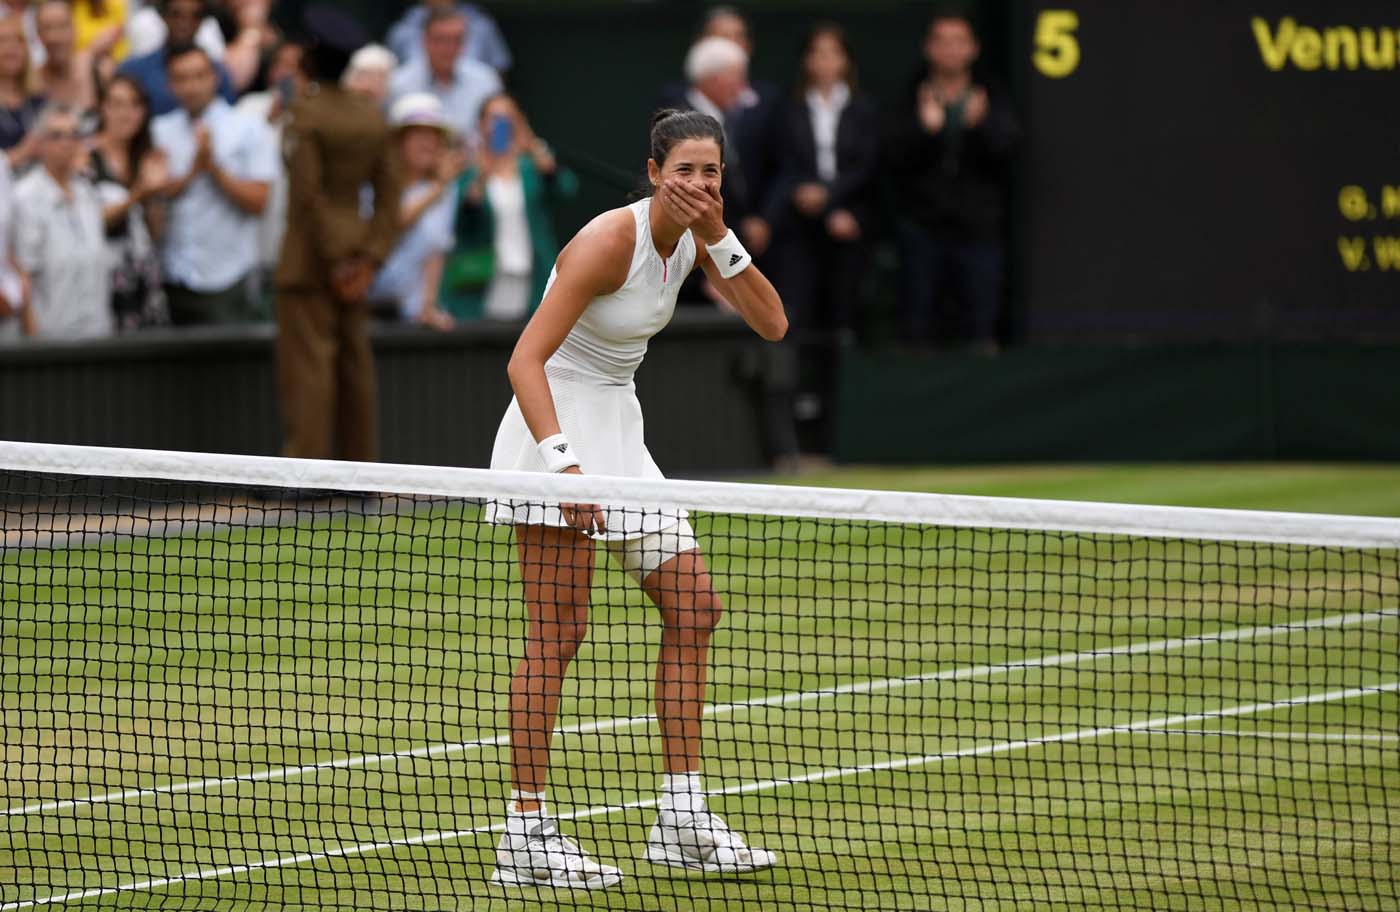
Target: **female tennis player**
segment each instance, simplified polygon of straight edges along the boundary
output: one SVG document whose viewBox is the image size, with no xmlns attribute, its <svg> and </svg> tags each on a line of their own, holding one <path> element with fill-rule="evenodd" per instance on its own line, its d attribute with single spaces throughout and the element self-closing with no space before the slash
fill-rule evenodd
<svg viewBox="0 0 1400 912">
<path fill-rule="evenodd" d="M 780 297 L 724 222 L 721 195 L 724 135 L 718 120 L 695 112 L 661 111 L 653 118 L 648 173 L 652 196 L 596 217 L 561 251 L 540 305 L 518 341 L 508 368 L 515 395 L 495 438 L 492 469 L 662 478 L 643 441 L 643 420 L 633 380 L 650 338 L 669 323 L 681 285 L 697 265 L 760 337 L 777 342 L 788 328 Z M 510 710 L 513 791 L 492 882 L 512 887 L 607 888 L 622 880 L 619 869 L 597 863 L 558 831 L 545 799 L 551 739 L 564 677 L 585 635 L 596 544 L 600 542 L 659 610 L 663 631 L 654 686 L 665 771 L 658 814 L 644 856 L 650 862 L 704 872 L 734 874 L 772 867 L 776 854 L 749 846 L 705 805 L 700 778 L 701 726 L 710 638 L 723 610 L 684 512 L 606 510 L 589 504 L 541 505 L 499 500 L 488 505 L 488 521 L 514 525 L 529 622 L 525 651 L 512 680 Z"/>
</svg>

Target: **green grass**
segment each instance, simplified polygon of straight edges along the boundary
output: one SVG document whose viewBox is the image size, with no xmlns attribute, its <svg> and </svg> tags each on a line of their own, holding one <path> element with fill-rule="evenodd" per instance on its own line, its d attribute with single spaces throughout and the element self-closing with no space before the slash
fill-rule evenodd
<svg viewBox="0 0 1400 912">
<path fill-rule="evenodd" d="M 783 852 L 783 867 L 749 879 L 697 880 L 636 862 L 652 811 L 600 814 L 564 824 L 592 852 L 625 868 L 623 888 L 563 903 L 585 909 L 1110 909 L 1395 908 L 1400 854 L 1400 753 L 1395 744 L 1241 738 L 1243 731 L 1384 734 L 1400 732 L 1400 697 L 1393 691 L 1191 723 L 1214 734 L 1099 732 L 1105 726 L 1400 681 L 1400 618 L 1393 615 L 1338 626 L 963 677 L 722 712 L 707 720 L 706 785 L 715 790 L 906 758 L 934 758 L 915 766 L 714 797 L 712 805 L 756 841 Z M 524 625 L 509 533 L 480 525 L 474 508 L 441 504 L 414 516 L 348 517 L 276 527 L 216 528 L 178 538 L 112 539 L 73 549 L 17 549 L 0 554 L 0 803 L 7 807 L 346 757 L 496 738 L 503 730 L 502 697 Z M 711 704 L 723 705 L 775 695 L 1231 629 L 1284 624 L 1400 607 L 1400 554 L 1373 552 L 700 516 L 695 522 L 728 610 L 714 647 Z M 0 817 L 0 904 L 426 834 L 490 827 L 503 809 L 506 754 L 496 746 L 197 790 Z M 496 834 L 487 833 L 184 881 L 41 908 L 238 909 L 547 909 L 557 904 L 495 895 L 486 884 Z M 1055 468 L 839 472 L 816 480 L 844 485 L 1330 511 L 1389 512 L 1399 478 L 1393 469 Z M 590 637 L 567 687 L 560 724 L 647 715 L 658 626 L 639 594 L 609 568 L 597 578 Z M 551 801 L 562 814 L 652 798 L 658 774 L 654 728 L 642 725 L 557 739 Z"/>
</svg>

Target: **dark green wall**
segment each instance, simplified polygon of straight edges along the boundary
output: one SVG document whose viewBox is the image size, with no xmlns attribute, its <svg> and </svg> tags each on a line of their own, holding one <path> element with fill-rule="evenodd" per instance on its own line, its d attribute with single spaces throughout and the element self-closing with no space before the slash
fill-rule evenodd
<svg viewBox="0 0 1400 912">
<path fill-rule="evenodd" d="M 273 346 L 275 326 L 265 324 L 189 331 L 154 331 L 83 344 L 31 342 L 0 346 L 0 439 L 85 445 L 276 455 L 281 441 Z M 496 430 L 512 395 L 505 367 L 520 331 L 518 326 L 478 324 L 439 335 L 411 327 L 380 326 L 373 337 L 379 385 L 381 458 L 388 463 L 487 467 Z M 744 378 L 754 343 L 753 334 L 737 320 L 714 314 L 685 313 L 651 344 L 652 355 L 637 375 L 638 394 L 647 417 L 647 442 L 663 472 L 695 477 L 759 468 L 762 464 L 752 392 Z"/>
<path fill-rule="evenodd" d="M 948 462 L 1220 460 L 1400 460 L 1400 345 L 1260 345 L 1228 346 L 1018 348 L 992 360 L 956 354 L 913 354 L 884 351 L 849 352 L 843 364 L 838 455 L 841 461 L 907 463 Z"/>
</svg>

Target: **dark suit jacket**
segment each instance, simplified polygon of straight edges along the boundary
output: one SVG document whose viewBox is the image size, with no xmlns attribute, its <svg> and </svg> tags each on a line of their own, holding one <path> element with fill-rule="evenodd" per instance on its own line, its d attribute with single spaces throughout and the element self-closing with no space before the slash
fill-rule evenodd
<svg viewBox="0 0 1400 912">
<path fill-rule="evenodd" d="M 289 188 L 288 224 L 275 280 L 279 288 L 300 289 L 325 287 L 333 263 L 359 255 L 381 265 L 395 246 L 399 233 L 400 180 L 393 135 L 373 102 L 334 86 L 321 85 L 318 90 L 293 106 L 291 120 L 284 132 L 284 152 L 287 161 Z M 373 217 L 367 220 L 361 216 L 362 187 L 373 187 L 375 203 Z"/>
<path fill-rule="evenodd" d="M 791 203 L 795 187 L 805 183 L 825 183 L 829 194 L 827 210 L 846 209 L 854 215 L 868 235 L 873 217 L 875 184 L 880 159 L 879 116 L 874 101 L 862 92 L 854 92 L 840 116 L 836 138 L 837 178 L 829 183 L 822 180 L 817 169 L 815 136 L 809 108 L 804 98 L 792 98 L 785 103 L 778 118 L 775 132 L 778 172 L 762 202 L 761 213 L 777 231 L 793 225 L 802 217 Z"/>
<path fill-rule="evenodd" d="M 976 127 L 957 131 L 946 128 L 938 134 L 927 133 L 918 117 L 917 82 L 913 82 L 888 141 L 886 153 L 891 181 L 899 188 L 898 207 L 900 214 L 916 222 L 939 238 L 952 242 L 999 241 L 1002 237 L 1012 164 L 1021 131 L 1006 94 L 990 88 L 988 117 Z"/>
</svg>

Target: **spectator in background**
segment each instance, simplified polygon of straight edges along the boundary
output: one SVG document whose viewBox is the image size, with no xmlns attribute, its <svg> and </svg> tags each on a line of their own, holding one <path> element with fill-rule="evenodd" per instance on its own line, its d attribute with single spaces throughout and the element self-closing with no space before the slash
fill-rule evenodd
<svg viewBox="0 0 1400 912">
<path fill-rule="evenodd" d="M 447 263 L 441 295 L 443 308 L 457 318 L 480 318 L 515 321 L 524 319 L 538 307 L 559 250 L 553 227 L 553 203 L 578 191 L 577 177 L 558 163 L 549 146 L 536 136 L 514 98 L 504 93 L 489 99 L 481 111 L 482 146 L 474 166 L 462 175 L 455 231 L 456 246 Z"/>
<path fill-rule="evenodd" d="M 44 57 L 43 47 L 39 40 L 35 20 L 35 8 L 29 0 L 0 0 L 0 20 L 13 19 L 18 23 L 28 52 L 28 56 L 31 66 L 37 67 L 42 64 Z"/>
<path fill-rule="evenodd" d="M 138 8 L 129 16 L 127 31 L 130 57 L 146 56 L 176 41 L 171 35 L 164 9 L 165 0 L 137 0 Z M 214 59 L 221 60 L 226 48 L 223 32 L 216 18 L 208 13 L 210 0 L 201 0 L 200 18 L 195 27 L 194 36 L 183 43 L 193 42 L 208 51 Z"/>
<path fill-rule="evenodd" d="M 765 206 L 770 221 L 778 226 L 784 262 L 784 300 L 793 314 L 807 317 L 793 326 L 846 330 L 851 327 L 858 280 L 864 269 L 863 243 L 874 225 L 874 187 L 879 161 L 879 122 L 875 101 L 859 89 L 844 31 L 833 23 L 821 23 L 813 27 L 804 40 L 797 97 L 783 111 L 777 139 L 781 178 Z"/>
<path fill-rule="evenodd" d="M 264 67 L 267 58 L 280 42 L 278 34 L 269 21 L 273 0 L 228 0 L 224 20 L 230 24 L 223 29 L 227 42 L 222 61 L 228 70 L 236 92 L 242 93 L 253 87 Z"/>
<path fill-rule="evenodd" d="M 365 96 L 382 109 L 387 106 L 389 98 L 389 81 L 398 64 L 396 57 L 389 49 L 377 44 L 372 44 L 359 49 L 352 57 L 342 80 L 343 87 L 349 91 Z"/>
<path fill-rule="evenodd" d="M 238 24 L 230 10 L 223 4 L 223 0 L 203 0 L 199 23 L 192 38 L 182 42 L 172 38 L 162 7 L 165 0 L 141 1 L 139 10 L 133 13 L 126 30 L 130 40 L 130 56 L 142 57 L 173 43 L 195 43 L 208 52 L 210 57 L 222 64 L 231 38 L 238 34 Z"/>
<path fill-rule="evenodd" d="M 481 106 L 486 99 L 502 91 L 502 83 L 496 71 L 486 64 L 461 56 L 469 28 L 467 19 L 454 9 L 449 7 L 435 7 L 428 12 L 423 32 L 423 51 L 400 66 L 390 81 L 390 97 L 395 101 L 408 95 L 426 92 L 435 95 L 441 101 L 448 123 L 456 134 L 475 148 L 477 123 Z"/>
<path fill-rule="evenodd" d="M 767 195 L 777 175 L 776 131 L 786 92 L 770 81 L 750 78 L 755 47 L 749 20 L 736 7 L 724 5 L 710 8 L 702 22 L 701 37 L 718 37 L 730 40 L 743 49 L 748 58 L 744 88 L 739 94 L 736 107 L 726 123 L 726 132 L 732 136 L 734 159 L 726 162 L 726 171 L 741 170 L 750 199 L 755 207 Z M 751 253 L 756 257 L 762 256 L 771 240 L 771 227 L 760 213 L 754 213 L 738 226 Z"/>
<path fill-rule="evenodd" d="M 385 262 L 397 239 L 400 186 L 390 134 L 379 109 L 369 99 L 341 89 L 340 83 L 353 52 L 369 42 L 363 27 L 329 4 L 317 4 L 302 15 L 309 42 L 307 58 L 317 88 L 297 103 L 286 131 L 290 203 L 287 233 L 277 272 L 277 365 L 285 432 L 285 456 L 373 461 L 378 453 L 377 400 L 373 354 L 368 335 L 367 295 L 378 268 Z M 365 208 L 365 186 L 372 187 L 373 213 Z"/>
<path fill-rule="evenodd" d="M 428 0 L 409 8 L 402 18 L 390 28 L 387 41 L 389 48 L 400 60 L 406 61 L 423 53 L 425 24 L 434 10 L 443 9 L 457 12 L 467 23 L 467 36 L 460 52 L 462 58 L 486 64 L 502 74 L 509 70 L 512 64 L 511 53 L 497 25 L 490 15 L 475 4 L 456 3 L 451 0 Z"/>
<path fill-rule="evenodd" d="M 162 266 L 172 321 L 177 325 L 247 321 L 258 316 L 259 225 L 278 171 L 278 153 L 265 123 L 238 112 L 219 95 L 216 71 L 206 52 L 192 44 L 168 50 L 169 82 L 181 108 L 156 119 L 151 130 L 156 144 L 167 156 L 171 173 L 178 176 L 166 190 L 171 197 L 169 228 L 163 246 Z"/>
<path fill-rule="evenodd" d="M 24 290 L 18 273 L 14 268 L 10 241 L 11 227 L 14 211 L 14 189 L 13 176 L 7 156 L 0 155 L 0 342 L 12 341 L 21 335 L 19 318 L 23 308 Z"/>
<path fill-rule="evenodd" d="M 713 117 L 724 126 L 726 142 L 724 152 L 726 168 L 721 190 L 727 222 L 735 225 L 750 253 L 756 257 L 765 252 L 771 238 L 770 228 L 757 212 L 756 201 L 742 164 L 742 155 L 738 141 L 742 131 L 740 125 L 746 94 L 751 92 L 747 78 L 748 56 L 741 46 L 727 38 L 713 36 L 700 39 L 690 49 L 684 62 L 688 85 L 677 95 L 675 86 L 663 91 L 660 106 L 684 110 L 695 110 Z"/>
<path fill-rule="evenodd" d="M 76 339 L 110 335 L 113 326 L 101 202 L 93 185 L 79 172 L 80 146 L 79 115 L 75 110 L 59 105 L 48 105 L 38 120 L 38 164 L 16 186 L 13 218 L 14 256 L 26 293 L 21 319 L 25 334 L 41 338 Z"/>
<path fill-rule="evenodd" d="M 263 278 L 262 289 L 271 289 L 270 279 L 279 257 L 286 226 L 288 198 L 286 170 L 281 152 L 284 129 L 292 108 L 305 92 L 307 83 L 304 73 L 304 46 L 286 40 L 272 52 L 265 77 L 269 87 L 266 91 L 249 94 L 240 99 L 236 107 L 239 112 L 267 126 L 269 140 L 277 153 L 275 157 L 276 173 L 273 179 L 266 209 L 262 215 L 259 231 L 260 266 Z"/>
<path fill-rule="evenodd" d="M 96 108 L 96 80 L 94 60 L 108 55 L 119 33 L 109 33 L 101 46 L 94 44 L 89 51 L 78 52 L 71 7 L 67 0 L 44 0 L 37 6 L 35 19 L 37 31 L 45 50 L 45 63 L 36 70 L 37 89 L 47 102 L 72 107 L 82 113 Z"/>
<path fill-rule="evenodd" d="M 764 206 L 768 221 L 776 227 L 772 260 L 773 280 L 782 295 L 792 327 L 788 337 L 775 352 L 780 359 L 768 391 L 768 438 L 776 461 L 790 463 L 799 452 L 792 416 L 818 421 L 817 448 L 829 453 L 835 372 L 826 368 L 835 361 L 834 342 L 849 335 L 867 259 L 867 239 L 875 224 L 873 191 L 879 159 L 879 122 L 875 101 L 860 91 L 843 29 L 823 22 L 813 27 L 803 45 L 797 97 L 784 108 L 777 133 L 780 174 Z"/>
<path fill-rule="evenodd" d="M 140 83 L 147 97 L 152 117 L 159 117 L 175 111 L 179 104 L 170 87 L 167 57 L 169 48 L 182 48 L 196 43 L 196 34 L 200 32 L 206 15 L 206 0 L 160 0 L 159 8 L 164 40 L 154 50 L 139 56 L 133 56 L 123 63 L 117 72 L 132 76 Z M 227 70 L 218 60 L 218 55 L 209 52 L 205 44 L 201 43 L 217 74 L 218 93 L 230 104 L 236 100 L 235 88 Z"/>
<path fill-rule="evenodd" d="M 12 169 L 17 171 L 27 166 L 37 153 L 38 137 L 33 130 L 43 105 L 44 100 L 30 91 L 31 82 L 28 47 L 23 34 L 22 19 L 12 15 L 0 20 L 0 147 Z"/>
<path fill-rule="evenodd" d="M 937 16 L 929 25 L 924 46 L 927 69 L 916 81 L 887 148 L 890 177 L 898 188 L 899 234 L 903 278 L 901 323 L 903 338 L 916 345 L 932 341 L 950 296 L 961 308 L 954 335 L 970 341 L 975 351 L 992 355 L 998 350 L 997 327 L 1002 298 L 1004 262 L 1003 233 L 1010 164 L 1018 136 L 1017 121 L 1006 100 L 974 80 L 973 68 L 981 52 L 971 21 L 960 16 Z"/>
<path fill-rule="evenodd" d="M 104 206 L 107 248 L 111 267 L 112 309 L 120 332 L 168 322 L 156 241 L 164 228 L 165 209 L 161 195 L 170 180 L 165 156 L 152 142 L 149 112 L 139 84 L 128 76 L 117 76 L 106 86 L 99 108 L 99 128 L 91 143 L 89 170 Z"/>
<path fill-rule="evenodd" d="M 457 182 L 466 162 L 461 150 L 451 148 L 452 135 L 438 98 L 427 93 L 404 96 L 395 103 L 389 120 L 396 133 L 403 189 L 399 209 L 400 240 L 379 272 L 369 293 L 370 301 L 392 301 L 399 318 L 441 330 L 451 329 L 454 320 L 438 306 L 438 292 L 446 253 L 452 248 Z"/>
</svg>

